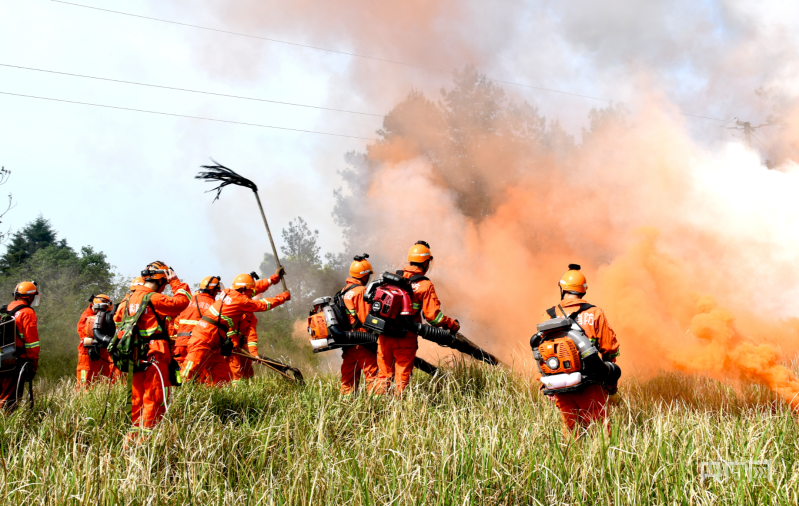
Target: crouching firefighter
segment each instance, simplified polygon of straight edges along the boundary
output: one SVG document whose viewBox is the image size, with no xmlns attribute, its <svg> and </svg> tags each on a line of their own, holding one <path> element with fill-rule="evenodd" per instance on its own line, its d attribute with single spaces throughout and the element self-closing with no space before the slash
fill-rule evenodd
<svg viewBox="0 0 799 506">
<path fill-rule="evenodd" d="M 182 373 L 188 352 L 188 345 L 192 332 L 199 321 L 209 310 L 224 287 L 219 276 L 207 276 L 200 283 L 198 288 L 186 309 L 175 319 L 176 332 L 172 350 L 173 357 L 179 365 Z M 180 375 L 175 380 L 182 382 Z"/>
<path fill-rule="evenodd" d="M 390 382 L 394 380 L 397 394 L 401 394 L 409 383 L 415 360 L 418 347 L 418 333 L 423 330 L 422 317 L 432 326 L 448 330 L 452 334 L 456 334 L 460 328 L 458 321 L 444 315 L 433 284 L 425 275 L 429 270 L 433 259 L 429 245 L 424 241 L 419 241 L 409 249 L 408 258 L 409 265 L 395 274 L 408 282 L 411 289 L 410 308 L 393 308 L 391 301 L 396 302 L 400 293 L 394 294 L 391 288 L 377 291 L 369 297 L 374 299 L 370 308 L 370 316 L 366 317 L 365 325 L 367 329 L 379 332 L 377 360 L 379 372 L 376 392 L 382 394 L 386 392 Z M 390 280 L 394 274 L 385 273 L 382 280 Z"/>
<path fill-rule="evenodd" d="M 17 400 L 20 393 L 24 392 L 25 383 L 29 383 L 29 396 L 32 407 L 33 401 L 32 383 L 38 368 L 40 348 L 36 313 L 32 308 L 39 305 L 40 295 L 35 281 L 30 282 L 24 281 L 17 285 L 13 293 L 14 301 L 6 306 L 0 307 L 0 408 L 12 412 L 17 406 Z"/>
<path fill-rule="evenodd" d="M 107 350 L 107 346 L 116 332 L 114 317 L 114 306 L 110 297 L 104 294 L 90 296 L 89 305 L 81 315 L 77 328 L 79 337 L 78 352 L 77 379 L 79 388 L 86 387 L 100 377 L 112 379 L 118 375 L 118 371 L 114 365 L 112 359 Z"/>
<path fill-rule="evenodd" d="M 180 281 L 172 269 L 161 261 L 149 263 L 142 273 L 144 284 L 137 287 L 123 305 L 117 333 L 108 345 L 108 350 L 118 368 L 127 374 L 128 393 L 132 424 L 142 431 L 150 431 L 165 414 L 166 390 L 170 385 L 170 367 L 174 369 L 168 342 L 168 330 L 166 326 L 166 317 L 179 315 L 189 303 L 191 296 L 188 285 Z M 168 283 L 174 296 L 167 296 L 162 293 Z"/>
<path fill-rule="evenodd" d="M 235 351 L 241 351 L 257 357 L 258 351 L 257 318 L 253 312 L 243 313 L 240 323 L 237 327 L 235 333 L 229 334 Z M 244 379 L 251 379 L 254 375 L 253 360 L 232 352 L 226 359 L 230 370 L 231 382 L 235 384 Z M 254 297 L 264 293 L 268 288 L 277 284 L 285 273 L 283 268 L 279 267 L 271 277 L 267 279 L 268 283 L 262 282 L 254 271 L 249 275 L 257 282 Z"/>
<path fill-rule="evenodd" d="M 530 340 L 534 358 L 541 373 L 542 393 L 553 396 L 562 416 L 565 434 L 574 433 L 578 426 L 584 428 L 594 422 L 607 424 L 607 411 L 606 406 L 608 395 L 615 393 L 621 372 L 615 361 L 619 354 L 619 344 L 601 309 L 586 302 L 583 297 L 587 291 L 587 282 L 578 264 L 571 264 L 559 282 L 561 303 L 545 311 L 550 319 L 536 326 L 538 331 Z"/>
<path fill-rule="evenodd" d="M 255 293 L 261 293 L 269 287 L 275 277 L 256 281 L 251 274 L 242 274 L 233 279 L 232 287 L 223 291 L 221 296 L 199 320 L 193 331 L 188 343 L 188 354 L 184 364 L 183 372 L 184 380 L 192 380 L 197 379 L 202 382 L 218 385 L 232 381 L 232 374 L 226 358 L 232 354 L 234 347 L 233 337 L 238 335 L 242 329 L 242 319 L 246 313 L 270 310 L 291 299 L 289 292 L 283 292 L 274 298 L 252 299 Z"/>
</svg>

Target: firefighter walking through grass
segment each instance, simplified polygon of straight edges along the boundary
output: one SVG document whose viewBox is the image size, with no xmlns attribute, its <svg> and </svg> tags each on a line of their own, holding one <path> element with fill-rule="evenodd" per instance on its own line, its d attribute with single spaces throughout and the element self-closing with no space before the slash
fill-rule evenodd
<svg viewBox="0 0 799 506">
<path fill-rule="evenodd" d="M 241 274 L 234 279 L 231 288 L 224 290 L 220 299 L 213 304 L 206 315 L 202 316 L 192 332 L 188 347 L 188 354 L 184 364 L 183 375 L 186 380 L 198 380 L 204 383 L 217 385 L 232 381 L 232 374 L 226 358 L 230 356 L 234 347 L 233 337 L 238 335 L 242 329 L 242 320 L 245 314 L 270 310 L 291 299 L 289 292 L 283 292 L 274 298 L 252 299 L 254 294 L 262 292 L 280 279 L 280 269 L 271 278 L 256 281 L 251 274 Z"/>
<path fill-rule="evenodd" d="M 170 386 L 169 377 L 169 367 L 171 360 L 165 317 L 179 315 L 188 306 L 191 296 L 188 285 L 180 281 L 172 269 L 162 262 L 157 261 L 148 265 L 142 273 L 144 284 L 137 287 L 123 306 L 123 311 L 129 316 L 136 315 L 142 305 L 147 304 L 146 308 L 136 323 L 139 335 L 145 343 L 139 351 L 139 357 L 143 357 L 147 363 L 142 370 L 133 372 L 132 383 L 132 424 L 143 431 L 149 431 L 158 423 L 165 413 L 166 388 Z M 170 296 L 162 294 L 168 283 L 174 295 Z"/>
<path fill-rule="evenodd" d="M 569 269 L 560 279 L 559 284 L 561 299 L 560 308 L 577 323 L 601 354 L 603 361 L 614 363 L 619 355 L 619 345 L 615 333 L 609 325 L 602 309 L 587 303 L 583 298 L 587 292 L 587 281 L 577 264 L 570 264 Z M 609 392 L 606 387 L 598 384 L 589 384 L 582 391 L 554 394 L 555 403 L 560 411 L 564 427 L 564 434 L 574 434 L 579 427 L 585 428 L 594 422 L 607 424 L 607 403 Z M 560 310 L 557 305 L 546 311 L 549 318 L 555 318 Z"/>
<path fill-rule="evenodd" d="M 346 395 L 354 392 L 358 389 L 361 375 L 362 373 L 366 390 L 372 393 L 378 372 L 377 355 L 377 349 L 375 344 L 363 344 L 361 345 L 343 347 L 341 371 L 341 393 Z M 365 288 L 373 273 L 372 267 L 368 259 L 368 253 L 355 257 L 349 269 L 349 276 L 346 281 L 346 285 L 339 293 L 346 309 L 349 322 L 349 328 L 355 331 L 361 329 L 369 312 L 369 304 L 364 300 Z"/>
<path fill-rule="evenodd" d="M 14 319 L 12 324 L 10 320 L 6 325 L 13 327 L 14 347 L 9 346 L 11 356 L 3 355 L 3 359 L 0 363 L 0 407 L 12 412 L 17 406 L 18 395 L 23 391 L 26 382 L 32 382 L 38 369 L 40 349 L 37 315 L 32 308 L 38 306 L 40 298 L 39 292 L 35 281 L 23 281 L 16 286 L 13 293 L 14 301 L 0 309 L 4 313 Z"/>
<path fill-rule="evenodd" d="M 458 321 L 444 315 L 433 284 L 425 275 L 429 271 L 433 258 L 429 244 L 424 241 L 419 241 L 409 249 L 408 264 L 402 272 L 402 276 L 408 279 L 413 290 L 412 296 L 414 313 L 413 322 L 422 323 L 422 317 L 431 325 L 447 329 L 456 334 L 460 328 Z M 379 371 L 377 393 L 385 393 L 392 379 L 396 385 L 396 393 L 400 395 L 409 383 L 418 347 L 418 335 L 409 331 L 402 337 L 391 337 L 380 335 L 378 342 L 378 351 L 377 356 Z"/>
</svg>

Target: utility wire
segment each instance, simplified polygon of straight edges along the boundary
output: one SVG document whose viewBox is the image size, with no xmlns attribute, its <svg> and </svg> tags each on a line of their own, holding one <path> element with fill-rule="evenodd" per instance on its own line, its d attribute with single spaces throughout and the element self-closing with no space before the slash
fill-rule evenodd
<svg viewBox="0 0 799 506">
<path fill-rule="evenodd" d="M 326 48 L 249 34 L 214 28 L 204 26 L 141 15 L 59 0 L 51 0 L 52 2 L 110 13 L 198 29 L 261 40 L 327 52 L 394 64 L 436 72 L 454 75 L 456 72 L 411 63 L 365 55 L 357 53 Z M 614 100 L 548 88 L 510 81 L 489 78 L 485 78 L 493 82 L 571 96 L 611 103 L 622 103 Z M 727 120 L 680 112 L 681 115 L 725 123 Z"/>
<path fill-rule="evenodd" d="M 142 86 L 163 89 L 201 94 L 230 98 L 264 102 L 300 107 L 354 114 L 377 117 L 382 117 L 385 115 L 316 106 L 312 105 L 280 101 L 251 97 L 219 93 L 153 84 L 109 78 L 79 74 L 43 69 L 20 66 L 0 63 L 0 67 L 5 67 L 39 72 L 104 81 Z"/>
<path fill-rule="evenodd" d="M 377 141 L 378 139 L 352 135 L 340 134 L 277 126 L 251 123 L 237 121 L 187 115 L 140 109 L 108 105 L 76 101 L 47 97 L 20 94 L 0 91 L 0 94 L 4 95 L 36 99 L 90 106 L 96 107 L 130 111 L 166 116 L 234 124 L 264 128 L 284 130 L 298 132 L 365 140 L 373 141 Z"/>
</svg>

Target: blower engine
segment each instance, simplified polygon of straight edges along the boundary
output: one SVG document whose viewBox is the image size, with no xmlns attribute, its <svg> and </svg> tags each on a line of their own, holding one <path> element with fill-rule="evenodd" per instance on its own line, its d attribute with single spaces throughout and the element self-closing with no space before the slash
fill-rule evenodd
<svg viewBox="0 0 799 506">
<path fill-rule="evenodd" d="M 538 325 L 536 334 L 532 337 L 530 342 L 534 358 L 542 375 L 541 381 L 544 386 L 543 393 L 547 395 L 581 391 L 590 384 L 600 384 L 612 393 L 616 392 L 616 385 L 621 374 L 621 370 L 615 363 L 603 361 L 600 353 L 585 334 L 583 330 L 571 317 L 551 319 Z"/>
<path fill-rule="evenodd" d="M 311 336 L 310 342 L 314 353 L 326 351 L 346 346 L 352 346 L 373 343 L 377 343 L 377 335 L 366 332 L 350 331 L 349 320 L 345 311 L 340 307 L 344 304 L 335 302 L 341 298 L 325 296 L 313 301 L 313 308 L 308 318 L 308 331 Z"/>
</svg>

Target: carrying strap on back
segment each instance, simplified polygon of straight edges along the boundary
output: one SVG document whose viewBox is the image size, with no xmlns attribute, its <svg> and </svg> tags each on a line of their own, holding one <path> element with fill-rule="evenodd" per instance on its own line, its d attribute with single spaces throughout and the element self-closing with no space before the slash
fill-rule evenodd
<svg viewBox="0 0 799 506">
<path fill-rule="evenodd" d="M 414 283 L 420 281 L 425 280 L 429 281 L 429 278 L 422 274 L 415 274 L 406 279 L 408 279 L 409 283 Z M 404 277 L 404 270 L 398 270 L 397 269 L 396 274 L 402 277 Z"/>
<path fill-rule="evenodd" d="M 546 310 L 546 313 L 552 318 L 557 318 L 556 308 L 557 310 L 558 308 L 565 318 L 569 318 L 576 321 L 576 317 L 581 313 L 596 306 L 588 303 L 581 303 L 578 309 L 569 315 L 566 314 L 564 310 L 560 304 L 551 308 Z"/>
<path fill-rule="evenodd" d="M 17 314 L 16 313 L 23 309 L 30 308 L 30 306 L 24 303 L 22 303 L 13 309 L 9 310 L 7 305 L 0 307 L 0 313 L 4 313 L 9 315 L 9 316 L 13 317 Z"/>
<path fill-rule="evenodd" d="M 333 303 L 341 309 L 345 311 L 343 316 L 347 317 L 348 311 L 344 302 L 344 295 L 349 291 L 360 285 L 351 284 L 346 287 L 334 295 Z M 353 330 L 358 329 L 363 327 L 362 323 L 356 315 L 356 324 L 351 326 Z"/>
</svg>

